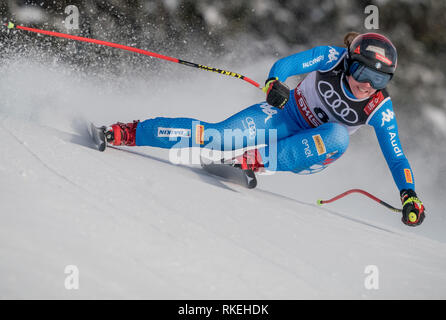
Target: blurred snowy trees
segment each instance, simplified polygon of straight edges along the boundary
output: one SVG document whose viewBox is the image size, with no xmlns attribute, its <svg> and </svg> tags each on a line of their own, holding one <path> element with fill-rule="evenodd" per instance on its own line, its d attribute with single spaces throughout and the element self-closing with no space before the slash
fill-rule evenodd
<svg viewBox="0 0 446 320">
<path fill-rule="evenodd" d="M 398 88 L 397 98 L 402 102 L 421 103 L 427 101 L 432 105 L 446 109 L 445 95 L 446 45 L 446 1 L 440 0 L 377 0 L 373 1 L 331 0 L 165 0 L 2 0 L 0 7 L 2 22 L 13 21 L 21 24 L 117 42 L 200 62 L 229 56 L 235 60 L 247 60 L 250 55 L 274 55 L 279 57 L 317 45 L 341 45 L 344 33 L 351 30 L 362 32 L 373 31 L 381 32 L 392 39 L 399 51 L 399 67 L 394 83 Z M 121 52 L 104 48 L 94 48 L 57 39 L 50 39 L 30 34 L 15 34 L 4 29 L 0 34 L 0 43 L 6 53 L 12 46 L 27 51 L 34 45 L 59 54 L 59 58 L 82 67 L 91 67 L 98 63 L 107 64 L 110 68 L 117 67 L 111 61 L 117 56 L 126 57 L 126 62 L 143 66 L 151 62 L 141 57 L 126 55 Z M 379 8 L 379 30 L 366 30 L 364 24 L 367 15 L 364 11 L 369 4 Z M 64 23 L 67 16 L 65 9 L 69 4 L 79 7 L 79 30 L 68 30 Z"/>
</svg>

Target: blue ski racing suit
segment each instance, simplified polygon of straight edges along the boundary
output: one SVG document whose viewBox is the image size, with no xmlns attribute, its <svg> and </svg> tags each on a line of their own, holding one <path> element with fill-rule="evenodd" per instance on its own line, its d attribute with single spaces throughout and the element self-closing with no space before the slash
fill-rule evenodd
<svg viewBox="0 0 446 320">
<path fill-rule="evenodd" d="M 309 174 L 319 172 L 341 156 L 347 149 L 349 142 L 349 136 L 363 125 L 369 125 L 374 128 L 379 144 L 399 190 L 408 189 L 415 190 L 412 170 L 401 146 L 398 134 L 398 128 L 390 96 L 385 89 L 376 91 L 374 95 L 365 99 L 358 99 L 352 94 L 346 81 L 343 63 L 346 53 L 346 48 L 331 46 L 320 46 L 278 60 L 270 70 L 269 79 L 274 77 L 283 82 L 289 77 L 302 74 L 308 74 L 295 89 L 291 90 L 289 99 L 282 109 L 275 108 L 265 102 L 253 105 L 218 123 L 210 123 L 188 118 L 170 118 L 160 117 L 146 120 L 139 123 L 136 129 L 136 145 L 166 148 L 185 148 L 195 147 L 226 150 L 257 147 L 266 169 L 272 171 L 289 171 L 301 174 Z"/>
</svg>

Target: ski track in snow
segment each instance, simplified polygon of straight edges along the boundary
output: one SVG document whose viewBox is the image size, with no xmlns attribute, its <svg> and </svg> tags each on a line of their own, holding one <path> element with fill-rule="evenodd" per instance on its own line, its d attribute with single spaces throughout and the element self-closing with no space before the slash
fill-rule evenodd
<svg viewBox="0 0 446 320">
<path fill-rule="evenodd" d="M 166 91 L 148 96 L 137 86 L 130 99 L 115 93 L 105 98 L 108 105 L 87 102 L 96 96 L 97 84 L 75 85 L 68 79 L 35 67 L 5 72 L 10 81 L 0 94 L 29 78 L 47 76 L 46 82 L 36 82 L 36 88 L 15 92 L 0 105 L 0 141 L 3 151 L 0 155 L 0 219 L 0 298 L 138 298 L 161 299 L 253 299 L 338 298 L 371 299 L 394 298 L 446 298 L 446 241 L 437 230 L 445 226 L 442 216 L 429 216 L 418 231 L 402 225 L 399 217 L 383 208 L 344 198 L 338 205 L 318 207 L 309 192 L 332 193 L 343 187 L 346 177 L 336 172 L 354 165 L 353 154 L 345 155 L 345 166 L 341 163 L 314 177 L 303 177 L 290 174 L 259 176 L 258 188 L 249 190 L 210 175 L 196 165 L 175 165 L 169 162 L 166 151 L 152 148 L 108 148 L 103 154 L 94 150 L 87 131 L 87 119 L 104 124 L 130 116 L 143 117 L 155 110 L 145 107 L 163 102 L 167 109 L 159 112 L 178 116 L 183 113 L 203 119 L 221 119 L 240 109 L 240 100 L 251 102 L 259 97 L 243 96 L 247 89 L 233 80 L 213 79 L 219 84 L 202 95 L 203 102 L 182 110 L 185 101 L 194 101 L 196 82 L 184 83 L 176 95 L 164 96 Z M 80 272 L 80 290 L 65 290 L 66 265 L 77 265 Z M 367 275 L 364 270 L 369 264 L 379 268 L 379 290 L 367 290 L 364 285 Z M 220 110 L 210 110 L 207 106 L 221 93 Z M 53 91 L 49 87 L 76 88 L 76 93 Z M 197 76 L 198 83 L 212 85 L 208 76 Z M 320 182 L 327 176 L 340 186 Z M 225 91 L 234 91 L 234 97 L 226 97 Z M 253 65 L 251 75 L 260 68 Z M 127 105 L 129 110 L 122 110 L 121 105 Z M 388 185 L 378 185 L 385 191 Z"/>
</svg>

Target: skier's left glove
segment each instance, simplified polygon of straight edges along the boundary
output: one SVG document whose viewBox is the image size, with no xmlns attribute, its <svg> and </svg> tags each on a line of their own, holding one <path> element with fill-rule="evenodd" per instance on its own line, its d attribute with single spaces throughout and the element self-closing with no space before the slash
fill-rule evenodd
<svg viewBox="0 0 446 320">
<path fill-rule="evenodd" d="M 277 108 L 282 109 L 287 102 L 288 102 L 290 93 L 290 89 L 283 83 L 278 80 L 278 78 L 270 78 L 265 81 L 265 87 L 262 88 L 262 91 L 267 94 L 266 100 L 268 104 Z"/>
<path fill-rule="evenodd" d="M 423 204 L 417 197 L 416 193 L 411 188 L 406 190 L 402 190 L 400 194 L 401 194 L 401 200 L 403 205 L 402 216 L 402 222 L 409 226 L 416 226 L 420 225 L 423 221 L 425 217 L 425 209 Z"/>
</svg>

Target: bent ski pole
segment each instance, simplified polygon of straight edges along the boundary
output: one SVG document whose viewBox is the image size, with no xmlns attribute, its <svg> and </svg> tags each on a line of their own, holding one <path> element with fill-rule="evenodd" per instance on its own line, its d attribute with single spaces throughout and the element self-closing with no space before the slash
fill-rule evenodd
<svg viewBox="0 0 446 320">
<path fill-rule="evenodd" d="M 316 204 L 320 205 L 333 202 L 338 200 L 350 194 L 355 193 L 359 193 L 364 195 L 384 206 L 394 212 L 398 213 L 402 212 L 402 210 L 394 207 L 380 199 L 365 191 L 360 189 L 351 189 L 328 200 L 318 200 Z"/>
<path fill-rule="evenodd" d="M 196 68 L 207 71 L 218 73 L 240 79 L 245 81 L 260 89 L 261 89 L 260 85 L 253 80 L 243 75 L 230 71 L 224 70 L 195 63 L 163 55 L 145 50 L 140 49 L 128 46 L 100 40 L 72 35 L 56 32 L 43 30 L 32 28 L 16 25 L 10 21 L 9 23 L 5 25 L 9 29 L 17 29 L 45 35 L 49 36 L 63 38 L 83 42 L 106 46 L 124 50 L 137 53 L 172 62 L 181 64 L 187 66 Z"/>
</svg>

